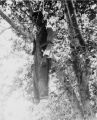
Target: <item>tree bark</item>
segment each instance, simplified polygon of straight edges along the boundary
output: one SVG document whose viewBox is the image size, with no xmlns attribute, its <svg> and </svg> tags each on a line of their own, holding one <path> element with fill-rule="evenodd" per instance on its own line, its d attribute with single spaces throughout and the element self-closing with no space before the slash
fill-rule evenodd
<svg viewBox="0 0 97 120">
<path fill-rule="evenodd" d="M 68 10 L 66 10 L 68 14 L 69 21 L 71 25 L 70 25 L 72 29 L 73 34 L 74 33 L 72 37 L 73 37 L 74 40 L 77 38 L 78 41 L 81 46 L 85 46 L 85 43 L 83 38 L 80 32 L 77 22 L 75 14 L 74 6 L 73 5 L 73 1 L 71 0 L 65 0 L 66 8 Z"/>
<path fill-rule="evenodd" d="M 80 109 L 81 109 L 81 113 L 84 117 L 84 107 L 85 101 L 87 97 L 87 88 L 88 84 L 87 77 L 85 73 L 86 65 L 85 67 L 85 62 L 82 62 L 84 58 L 84 61 L 86 61 L 86 55 L 83 55 L 86 53 L 85 48 L 86 50 L 85 45 L 85 43 L 83 38 L 78 27 L 77 20 L 76 21 L 75 11 L 73 5 L 73 0 L 65 0 L 65 10 L 68 23 L 68 26 L 70 35 L 69 39 L 70 37 L 71 53 L 71 58 L 73 62 L 72 67 L 73 65 L 73 70 L 74 70 L 78 85 L 78 90 L 79 96 L 77 96 L 77 99 L 79 99 Z M 79 48 L 84 52 L 82 53 L 78 52 L 78 48 Z"/>
</svg>

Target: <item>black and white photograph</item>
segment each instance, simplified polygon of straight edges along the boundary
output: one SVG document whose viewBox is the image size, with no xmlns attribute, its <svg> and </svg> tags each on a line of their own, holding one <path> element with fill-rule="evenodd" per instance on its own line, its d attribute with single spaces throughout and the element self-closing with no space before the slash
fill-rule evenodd
<svg viewBox="0 0 97 120">
<path fill-rule="evenodd" d="M 0 0 L 0 120 L 97 120 L 97 0 Z"/>
</svg>

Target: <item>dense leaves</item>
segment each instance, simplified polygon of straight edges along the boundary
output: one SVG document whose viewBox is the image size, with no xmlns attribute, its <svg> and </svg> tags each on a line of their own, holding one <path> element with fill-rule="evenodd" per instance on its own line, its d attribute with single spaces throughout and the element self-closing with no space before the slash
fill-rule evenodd
<svg viewBox="0 0 97 120">
<path fill-rule="evenodd" d="M 82 14 L 87 14 L 90 21 L 94 19 L 96 17 L 97 9 L 97 5 L 96 7 L 97 1 L 97 0 L 79 0 L 81 1 L 77 0 L 76 0 L 75 4 L 76 12 Z"/>
<path fill-rule="evenodd" d="M 52 63 L 51 74 L 56 73 L 57 73 L 57 78 L 59 79 L 58 84 L 68 83 L 69 80 L 69 86 L 72 85 L 75 91 L 76 91 L 77 87 L 76 80 L 77 82 L 73 67 L 74 62 L 72 59 L 72 53 L 71 55 L 72 49 L 73 49 L 69 39 L 70 39 L 70 34 L 67 26 L 68 22 L 66 18 L 65 9 L 65 8 L 60 1 L 52 0 L 37 1 L 35 0 L 13 0 L 9 4 L 8 0 L 1 0 L 0 3 L 1 8 L 3 9 L 6 14 L 7 12 L 7 7 L 10 11 L 10 13 L 8 13 L 9 18 L 13 20 L 17 26 L 21 26 L 25 29 L 22 29 L 30 33 L 35 33 L 34 25 L 35 23 L 33 22 L 36 22 L 36 24 L 40 24 L 39 21 L 35 21 L 36 18 L 33 17 L 33 12 L 37 11 L 41 11 L 43 12 L 43 16 L 40 17 L 42 20 L 42 17 L 44 18 L 44 21 L 47 21 L 47 26 L 51 26 L 57 33 L 52 42 L 53 44 L 50 51 L 51 53 Z M 96 74 L 97 58 L 97 35 L 96 31 L 97 25 L 97 20 L 96 16 L 97 12 L 97 0 L 75 0 L 74 3 L 74 7 L 76 12 L 76 16 L 80 31 L 85 42 L 85 46 L 84 50 L 81 46 L 76 47 L 75 52 L 74 50 L 74 55 L 77 56 L 79 55 L 79 60 L 80 62 L 78 68 L 80 65 L 81 71 L 79 72 L 83 72 L 87 77 L 88 75 L 89 91 L 89 98 L 90 100 L 94 100 L 96 103 L 97 87 L 97 82 L 96 78 L 97 78 Z M 20 49 L 22 48 L 26 51 L 31 54 L 31 41 L 26 40 L 26 42 L 25 43 L 25 39 L 16 39 L 14 43 L 14 47 L 18 48 L 18 50 L 22 50 Z M 59 89 L 64 89 L 64 87 L 59 86 Z M 33 71 L 28 70 L 31 72 Z"/>
</svg>

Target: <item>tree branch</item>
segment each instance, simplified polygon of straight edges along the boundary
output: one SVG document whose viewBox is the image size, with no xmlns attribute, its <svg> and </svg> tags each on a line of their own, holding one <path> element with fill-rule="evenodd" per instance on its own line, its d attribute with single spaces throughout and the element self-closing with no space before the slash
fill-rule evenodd
<svg viewBox="0 0 97 120">
<path fill-rule="evenodd" d="M 22 27 L 17 27 L 14 22 L 10 19 L 9 20 L 8 16 L 6 16 L 0 9 L 0 13 L 1 17 L 7 21 L 15 31 L 19 33 L 28 39 L 30 39 L 33 43 L 34 39 L 33 34 L 29 34 L 26 30 L 25 32 Z"/>
<path fill-rule="evenodd" d="M 3 29 L 0 33 L 0 35 L 7 30 L 11 28 L 12 27 L 10 27 Z"/>
</svg>

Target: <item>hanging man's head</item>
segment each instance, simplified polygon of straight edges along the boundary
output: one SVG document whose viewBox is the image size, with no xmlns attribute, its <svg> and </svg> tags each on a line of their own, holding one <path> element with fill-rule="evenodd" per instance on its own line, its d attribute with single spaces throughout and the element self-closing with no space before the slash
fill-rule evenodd
<svg viewBox="0 0 97 120">
<path fill-rule="evenodd" d="M 45 25 L 45 23 L 43 15 L 41 11 L 35 11 L 37 12 L 33 12 L 32 17 L 33 20 L 35 24 L 39 26 L 40 27 L 43 25 Z"/>
</svg>

